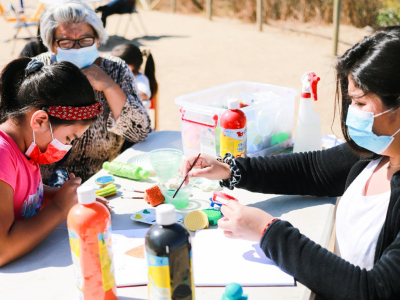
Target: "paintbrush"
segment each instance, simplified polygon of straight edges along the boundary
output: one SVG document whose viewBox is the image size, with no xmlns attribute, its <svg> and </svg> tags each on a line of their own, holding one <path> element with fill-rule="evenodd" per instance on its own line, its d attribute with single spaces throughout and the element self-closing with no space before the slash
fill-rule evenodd
<svg viewBox="0 0 400 300">
<path fill-rule="evenodd" d="M 199 158 L 201 154 L 200 152 L 199 154 L 191 166 L 187 173 L 187 174 L 183 180 L 180 185 L 177 189 L 172 198 L 171 202 L 171 204 L 173 200 L 181 188 L 185 181 L 189 175 L 189 173 L 192 169 L 196 163 Z"/>
</svg>

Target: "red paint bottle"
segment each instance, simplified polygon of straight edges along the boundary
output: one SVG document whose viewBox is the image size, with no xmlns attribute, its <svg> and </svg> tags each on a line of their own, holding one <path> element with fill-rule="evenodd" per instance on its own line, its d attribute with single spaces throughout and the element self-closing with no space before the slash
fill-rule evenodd
<svg viewBox="0 0 400 300">
<path fill-rule="evenodd" d="M 239 109 L 239 99 L 232 99 L 228 100 L 228 109 L 221 115 L 220 122 L 221 131 L 220 132 L 220 156 L 223 157 L 227 152 L 231 153 L 235 157 L 245 157 L 247 154 L 247 127 L 246 129 L 247 121 L 246 116 L 243 111 Z"/>
</svg>

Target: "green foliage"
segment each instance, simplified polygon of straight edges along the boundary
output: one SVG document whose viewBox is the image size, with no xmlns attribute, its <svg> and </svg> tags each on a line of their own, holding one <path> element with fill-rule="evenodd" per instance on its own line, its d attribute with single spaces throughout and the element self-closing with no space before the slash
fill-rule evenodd
<svg viewBox="0 0 400 300">
<path fill-rule="evenodd" d="M 400 25 L 400 9 L 390 8 L 385 8 L 381 10 L 380 10 L 378 15 L 377 18 L 377 22 L 380 27 L 389 26 Z"/>
</svg>

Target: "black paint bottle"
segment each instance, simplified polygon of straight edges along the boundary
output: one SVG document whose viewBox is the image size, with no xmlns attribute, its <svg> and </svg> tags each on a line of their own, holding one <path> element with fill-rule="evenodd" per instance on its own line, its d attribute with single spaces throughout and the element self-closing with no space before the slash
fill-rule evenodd
<svg viewBox="0 0 400 300">
<path fill-rule="evenodd" d="M 146 234 L 145 243 L 146 256 L 148 267 L 148 287 L 150 300 L 195 300 L 192 267 L 192 249 L 190 241 L 190 233 L 181 225 L 176 223 L 175 208 L 172 204 L 162 204 L 156 208 L 156 224 L 152 226 Z"/>
</svg>

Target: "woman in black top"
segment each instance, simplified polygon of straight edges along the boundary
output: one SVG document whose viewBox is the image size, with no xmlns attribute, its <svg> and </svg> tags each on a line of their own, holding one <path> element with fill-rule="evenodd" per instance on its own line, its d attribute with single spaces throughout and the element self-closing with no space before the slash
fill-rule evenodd
<svg viewBox="0 0 400 300">
<path fill-rule="evenodd" d="M 136 4 L 136 0 L 114 0 L 110 2 L 103 6 L 98 7 L 95 11 L 98 12 L 102 12 L 101 20 L 102 20 L 104 28 L 106 27 L 106 18 L 114 14 L 122 14 L 131 13 L 134 9 Z"/>
<path fill-rule="evenodd" d="M 337 87 L 337 99 L 341 109 L 342 130 L 347 143 L 329 150 L 255 158 L 234 158 L 228 153 L 221 162 L 203 154 L 196 164 L 200 168 L 191 170 L 189 176 L 223 180 L 221 184 L 230 188 L 236 187 L 258 192 L 277 194 L 291 194 L 325 196 L 343 196 L 339 207 L 351 186 L 370 163 L 375 163 L 376 167 L 362 188 L 364 197 L 371 195 L 379 201 L 387 195 L 387 209 L 377 220 L 383 224 L 376 239 L 373 243 L 375 250 L 370 258 L 371 268 L 362 267 L 326 250 L 303 235 L 288 222 L 274 218 L 270 214 L 256 208 L 243 206 L 233 201 L 222 207 L 223 217 L 218 224 L 228 237 L 260 241 L 260 245 L 266 255 L 280 267 L 317 294 L 317 299 L 400 299 L 400 171 L 400 108 L 400 29 L 390 28 L 366 38 L 354 46 L 338 59 L 336 67 Z M 195 157 L 184 160 L 181 171 L 185 176 Z M 365 222 L 365 228 L 373 227 L 376 223 L 372 222 Z M 359 240 L 370 238 L 367 234 Z M 349 202 L 357 199 L 346 197 Z M 362 207 L 354 207 L 355 212 Z"/>
<path fill-rule="evenodd" d="M 40 36 L 40 24 L 38 24 L 38 26 L 37 35 L 35 39 L 27 43 L 24 47 L 20 53 L 19 57 L 27 57 L 31 58 L 36 56 L 42 53 L 44 53 L 48 51 L 47 47 L 44 45 L 42 40 Z"/>
</svg>

